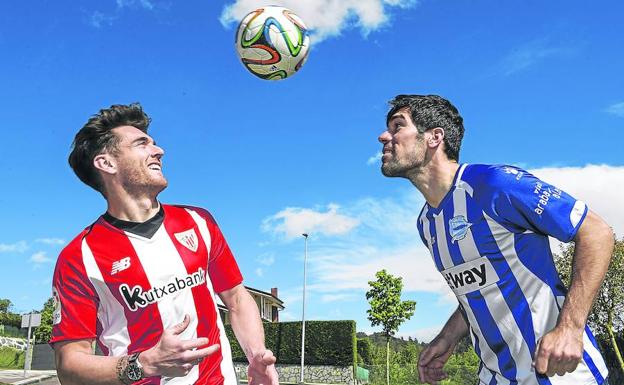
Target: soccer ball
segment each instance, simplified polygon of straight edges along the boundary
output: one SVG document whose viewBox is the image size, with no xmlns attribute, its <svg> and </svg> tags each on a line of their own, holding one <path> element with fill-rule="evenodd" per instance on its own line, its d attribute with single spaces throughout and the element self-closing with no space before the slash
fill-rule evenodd
<svg viewBox="0 0 624 385">
<path fill-rule="evenodd" d="M 302 20 L 289 9 L 278 6 L 265 6 L 250 13 L 243 18 L 237 30 L 235 46 L 243 64 L 251 73 L 263 79 L 278 80 L 286 78 L 292 75 L 300 69 L 306 60 L 310 48 L 308 31 Z"/>
</svg>

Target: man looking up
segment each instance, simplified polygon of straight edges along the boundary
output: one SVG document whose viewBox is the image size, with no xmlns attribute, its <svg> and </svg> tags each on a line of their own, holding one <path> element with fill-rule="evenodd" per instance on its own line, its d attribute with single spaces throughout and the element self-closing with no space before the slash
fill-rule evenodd
<svg viewBox="0 0 624 385">
<path fill-rule="evenodd" d="M 213 217 L 205 210 L 196 207 L 161 204 L 156 197 L 168 185 L 162 169 L 164 152 L 147 133 L 150 120 L 139 104 L 112 106 L 91 117 L 75 136 L 69 162 L 79 179 L 101 193 L 107 203 L 107 212 L 84 230 L 62 251 L 58 259 L 53 280 L 53 293 L 57 303 L 51 342 L 55 351 L 59 380 L 64 384 L 222 384 L 233 385 L 237 383 L 228 342 L 216 305 L 215 294 L 219 295 L 229 310 L 232 327 L 249 361 L 250 384 L 278 385 L 274 355 L 264 346 L 264 333 L 256 304 L 242 284 L 242 277 L 232 253 Z M 95 356 L 91 348 L 95 339 L 106 356 Z"/>
<path fill-rule="evenodd" d="M 463 120 L 452 103 L 438 96 L 399 95 L 392 101 L 386 120 L 387 128 L 379 137 L 383 150 L 381 171 L 385 176 L 407 178 L 423 195 L 426 201 L 417 222 L 418 230 L 436 265 L 457 298 L 459 305 L 441 331 L 422 352 L 419 359 L 420 381 L 435 384 L 447 377 L 442 368 L 459 340 L 468 333 L 481 363 L 479 378 L 481 384 L 555 385 L 602 384 L 606 382 L 607 369 L 586 321 L 593 302 L 609 265 L 615 238 L 608 225 L 582 202 L 525 171 L 511 166 L 458 163 L 460 147 L 464 132 Z M 572 281 L 569 290 L 564 287 L 555 268 L 547 236 L 552 236 L 564 242 L 575 241 Z"/>
</svg>

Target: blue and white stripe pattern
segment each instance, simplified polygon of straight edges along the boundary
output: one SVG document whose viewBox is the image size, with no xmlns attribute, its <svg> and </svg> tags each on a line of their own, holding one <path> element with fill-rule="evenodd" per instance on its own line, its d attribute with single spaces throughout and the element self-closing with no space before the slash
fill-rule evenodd
<svg viewBox="0 0 624 385">
<path fill-rule="evenodd" d="M 418 221 L 418 229 L 424 243 L 428 247 L 437 267 L 456 295 L 469 323 L 472 342 L 482 362 L 479 376 L 481 384 L 555 385 L 602 384 L 608 372 L 589 327 L 585 329 L 583 359 L 575 372 L 561 376 L 547 377 L 536 373 L 531 365 L 538 340 L 555 327 L 560 309 L 567 292 L 556 271 L 549 245 L 548 235 L 567 243 L 573 239 L 587 212 L 585 204 L 523 170 L 511 166 L 465 165 L 460 166 L 451 189 L 437 208 L 425 204 Z"/>
</svg>

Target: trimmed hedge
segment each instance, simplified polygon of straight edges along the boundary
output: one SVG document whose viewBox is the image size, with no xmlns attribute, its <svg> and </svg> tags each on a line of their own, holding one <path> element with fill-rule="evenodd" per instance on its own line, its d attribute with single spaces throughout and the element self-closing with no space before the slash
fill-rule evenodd
<svg viewBox="0 0 624 385">
<path fill-rule="evenodd" d="M 305 352 L 305 364 L 312 365 L 355 366 L 357 354 L 356 337 L 356 326 L 355 321 L 306 321 Z M 282 322 L 280 323 L 264 323 L 265 337 L 265 343 L 268 349 L 272 350 L 280 364 L 301 364 L 301 322 Z M 226 332 L 231 345 L 233 360 L 237 362 L 247 362 L 246 357 L 234 335 L 231 325 L 225 325 Z"/>
<path fill-rule="evenodd" d="M 0 324 L 0 336 L 8 337 L 21 338 L 26 338 L 27 334 L 26 329 L 21 329 L 18 327 L 13 326 L 9 325 L 4 325 Z"/>
</svg>

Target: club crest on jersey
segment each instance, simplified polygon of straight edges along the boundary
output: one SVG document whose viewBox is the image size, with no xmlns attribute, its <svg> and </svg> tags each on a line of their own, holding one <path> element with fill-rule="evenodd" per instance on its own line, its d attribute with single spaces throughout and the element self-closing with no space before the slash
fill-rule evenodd
<svg viewBox="0 0 624 385">
<path fill-rule="evenodd" d="M 198 238 L 193 228 L 179 233 L 174 233 L 176 238 L 180 243 L 191 251 L 196 252 L 198 248 Z"/>
<path fill-rule="evenodd" d="M 452 242 L 464 239 L 466 236 L 470 227 L 472 226 L 472 223 L 467 222 L 466 218 L 462 215 L 458 215 L 449 220 L 449 232 L 452 238 Z"/>
</svg>

